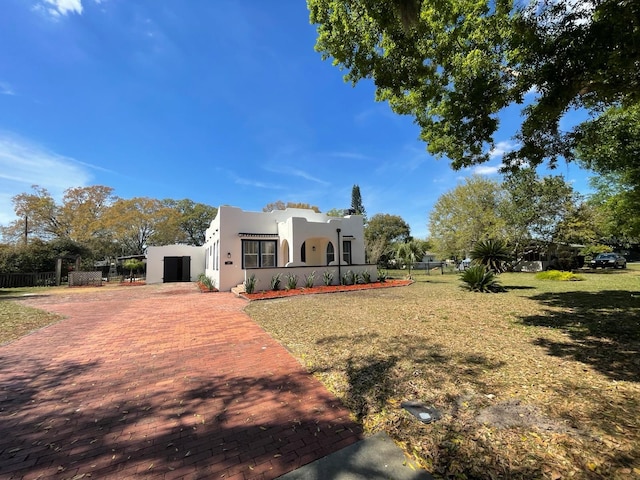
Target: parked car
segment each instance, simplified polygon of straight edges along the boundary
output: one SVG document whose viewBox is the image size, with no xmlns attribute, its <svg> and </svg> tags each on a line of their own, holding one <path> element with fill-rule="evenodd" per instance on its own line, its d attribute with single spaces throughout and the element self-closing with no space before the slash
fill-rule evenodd
<svg viewBox="0 0 640 480">
<path fill-rule="evenodd" d="M 609 267 L 614 268 L 626 268 L 626 260 L 623 256 L 616 253 L 601 253 L 596 256 L 595 259 L 591 260 L 590 265 L 593 268 L 599 268 L 597 267 L 605 268 Z"/>
</svg>

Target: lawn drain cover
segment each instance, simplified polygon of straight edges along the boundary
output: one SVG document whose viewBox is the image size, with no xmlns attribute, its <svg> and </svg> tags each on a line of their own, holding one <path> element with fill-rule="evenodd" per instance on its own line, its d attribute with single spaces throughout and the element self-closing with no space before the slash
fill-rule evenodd
<svg viewBox="0 0 640 480">
<path fill-rule="evenodd" d="M 408 411 L 411 414 L 423 423 L 428 424 L 441 418 L 441 414 L 434 408 L 424 404 L 420 402 L 412 401 L 401 402 L 401 407 Z"/>
</svg>

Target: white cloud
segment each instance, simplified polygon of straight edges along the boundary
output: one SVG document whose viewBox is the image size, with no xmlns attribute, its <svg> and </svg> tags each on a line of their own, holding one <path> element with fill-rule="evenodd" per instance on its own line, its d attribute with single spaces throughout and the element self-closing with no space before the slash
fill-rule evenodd
<svg viewBox="0 0 640 480">
<path fill-rule="evenodd" d="M 37 10 L 48 14 L 55 18 L 57 18 L 71 13 L 82 14 L 83 9 L 82 0 L 41 0 L 34 8 Z"/>
<path fill-rule="evenodd" d="M 40 146 L 16 136 L 0 132 L 0 192 L 0 224 L 6 224 L 14 218 L 11 197 L 20 193 L 30 191 L 32 185 L 38 185 L 48 190 L 57 201 L 61 200 L 63 193 L 67 188 L 87 185 L 91 178 L 87 167 L 91 166 L 61 155 L 48 151 Z"/>
<path fill-rule="evenodd" d="M 271 190 L 283 190 L 282 186 L 248 178 L 239 176 L 231 171 L 226 173 L 231 177 L 235 184 L 240 185 Z"/>
<path fill-rule="evenodd" d="M 15 95 L 15 92 L 12 87 L 8 83 L 4 82 L 0 82 L 0 94 L 3 95 Z"/>
<path fill-rule="evenodd" d="M 42 12 L 54 18 L 59 18 L 71 14 L 76 14 L 81 15 L 83 12 L 83 0 L 37 0 L 36 4 L 33 8 L 37 11 Z M 106 0 L 93 0 L 93 3 L 98 5 L 102 4 Z"/>
<path fill-rule="evenodd" d="M 281 161 L 273 163 L 264 165 L 263 169 L 268 172 L 273 173 L 280 175 L 288 175 L 305 179 L 323 186 L 328 186 L 330 183 L 317 177 L 306 171 L 293 167 L 292 167 Z"/>
<path fill-rule="evenodd" d="M 497 143 L 493 149 L 488 153 L 491 159 L 502 157 L 503 155 L 512 151 L 518 147 L 518 143 L 513 141 L 508 140 L 506 141 L 501 141 Z"/>
<path fill-rule="evenodd" d="M 473 174 L 484 175 L 492 175 L 498 173 L 500 167 L 498 166 L 480 165 L 482 166 L 477 166 L 472 169 Z"/>
<path fill-rule="evenodd" d="M 285 173 L 305 179 L 319 184 L 321 185 L 328 186 L 330 183 L 313 176 L 310 174 L 301 170 L 293 169 L 291 170 L 285 170 Z"/>
</svg>

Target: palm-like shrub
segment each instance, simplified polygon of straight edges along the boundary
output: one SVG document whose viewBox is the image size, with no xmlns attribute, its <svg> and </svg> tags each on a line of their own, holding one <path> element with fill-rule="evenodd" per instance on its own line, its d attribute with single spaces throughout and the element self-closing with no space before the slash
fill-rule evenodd
<svg viewBox="0 0 640 480">
<path fill-rule="evenodd" d="M 145 265 L 143 261 L 136 259 L 128 259 L 122 263 L 122 267 L 130 271 L 130 275 L 129 278 L 132 283 L 134 276 L 134 271 L 138 272 L 143 270 Z"/>
<path fill-rule="evenodd" d="M 247 277 L 244 283 L 245 291 L 246 293 L 251 294 L 255 292 L 255 289 L 257 280 L 254 274 L 252 274 L 248 277 Z"/>
<path fill-rule="evenodd" d="M 288 274 L 286 277 L 286 290 L 291 290 L 297 288 L 298 280 L 298 276 L 294 274 Z"/>
<path fill-rule="evenodd" d="M 281 277 L 283 276 L 279 273 L 272 276 L 270 284 L 271 290 L 275 291 L 279 290 L 281 282 Z"/>
<path fill-rule="evenodd" d="M 215 288 L 215 282 L 211 277 L 204 275 L 200 277 L 200 283 L 206 288 L 210 291 L 213 291 Z"/>
<path fill-rule="evenodd" d="M 396 256 L 404 265 L 408 267 L 409 275 L 409 279 L 411 279 L 411 272 L 413 264 L 420 260 L 424 255 L 423 242 L 414 241 L 409 242 L 398 245 L 396 252 Z"/>
<path fill-rule="evenodd" d="M 312 288 L 314 285 L 316 272 L 312 271 L 311 273 L 305 276 L 304 280 L 304 284 L 305 288 Z"/>
<path fill-rule="evenodd" d="M 505 263 L 510 260 L 509 250 L 505 242 L 501 240 L 488 239 L 479 241 L 475 244 L 470 254 L 470 256 L 474 264 L 484 266 L 488 269 L 496 273 L 499 273 L 505 270 Z"/>
<path fill-rule="evenodd" d="M 464 282 L 463 287 L 471 291 L 480 292 L 497 292 L 503 290 L 497 279 L 495 272 L 482 265 L 473 265 L 464 271 L 461 275 L 461 280 Z"/>
</svg>

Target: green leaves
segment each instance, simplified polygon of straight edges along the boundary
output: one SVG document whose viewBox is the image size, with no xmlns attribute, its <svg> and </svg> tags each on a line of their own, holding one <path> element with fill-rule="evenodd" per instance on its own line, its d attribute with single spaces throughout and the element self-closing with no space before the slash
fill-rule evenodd
<svg viewBox="0 0 640 480">
<path fill-rule="evenodd" d="M 475 242 L 488 238 L 498 238 L 503 237 L 505 226 L 504 221 L 499 214 L 499 207 L 504 195 L 497 182 L 479 176 L 475 176 L 468 179 L 462 184 L 439 197 L 429 217 L 429 230 L 434 244 L 434 248 L 441 258 L 464 257 L 471 249 Z"/>
<path fill-rule="evenodd" d="M 582 9 L 571 1 L 517 3 L 510 0 L 389 0 L 307 0 L 311 23 L 317 24 L 316 50 L 345 72 L 345 80 L 355 85 L 363 79 L 373 79 L 376 86 L 376 100 L 387 101 L 396 113 L 412 116 L 431 154 L 448 157 L 456 169 L 487 161 L 499 127 L 498 114 L 506 107 L 527 102 L 521 127 L 515 137 L 520 147 L 503 157 L 504 167 L 517 169 L 525 160 L 532 167 L 547 161 L 552 165 L 562 158 L 573 159 L 578 131 L 562 131 L 561 120 L 569 110 L 586 109 L 597 119 L 605 109 L 614 105 L 637 105 L 640 100 L 640 6 L 638 2 L 610 0 L 589 3 Z M 536 91 L 536 98 L 525 95 Z"/>
<path fill-rule="evenodd" d="M 502 291 L 503 289 L 497 279 L 496 275 L 493 271 L 489 270 L 483 265 L 474 265 L 465 270 L 461 275 L 461 279 L 463 283 L 463 287 L 471 291 L 485 293 L 492 293 Z"/>
<path fill-rule="evenodd" d="M 474 263 L 485 266 L 489 270 L 498 273 L 504 271 L 505 263 L 510 260 L 509 250 L 506 243 L 501 240 L 488 239 L 478 241 L 474 246 L 471 252 L 471 258 Z"/>
</svg>

